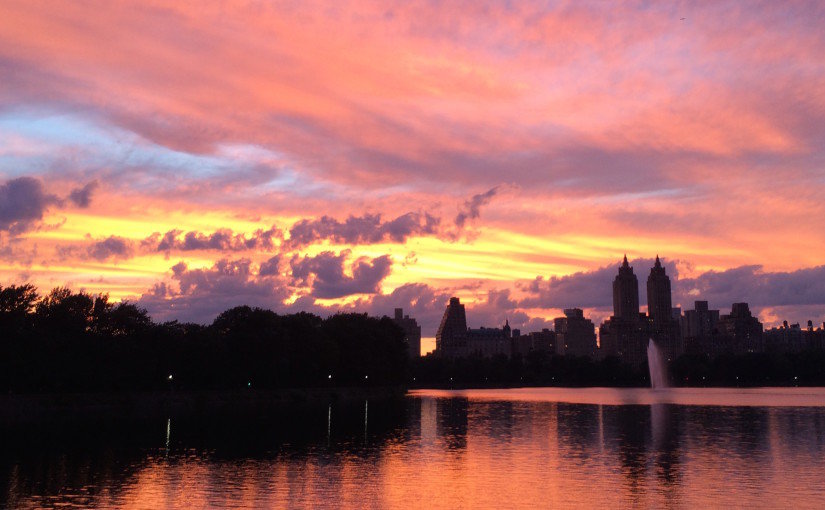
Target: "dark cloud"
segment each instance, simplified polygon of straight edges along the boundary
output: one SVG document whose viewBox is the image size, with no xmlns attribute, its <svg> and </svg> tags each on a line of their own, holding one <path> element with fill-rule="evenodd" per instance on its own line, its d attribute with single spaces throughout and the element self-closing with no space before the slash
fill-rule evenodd
<svg viewBox="0 0 825 510">
<path fill-rule="evenodd" d="M 14 235 L 22 233 L 32 229 L 41 221 L 46 211 L 52 206 L 60 204 L 60 199 L 56 196 L 45 191 L 41 180 L 30 177 L 19 177 L 0 184 L 0 231 L 7 231 Z"/>
<path fill-rule="evenodd" d="M 374 294 L 379 292 L 379 285 L 382 280 L 389 275 L 393 261 L 390 256 L 386 255 L 371 259 L 364 257 L 355 260 L 350 267 L 352 276 L 346 275 L 344 271 L 346 262 L 350 254 L 350 250 L 345 250 L 337 255 L 329 251 L 322 252 L 316 256 L 294 257 L 290 262 L 293 281 L 298 286 L 310 286 L 312 295 L 318 298 L 336 298 L 354 294 Z"/>
<path fill-rule="evenodd" d="M 260 264 L 259 273 L 260 276 L 274 276 L 280 274 L 280 268 L 282 257 L 280 254 L 274 256 Z"/>
<path fill-rule="evenodd" d="M 87 250 L 88 257 L 101 261 L 113 258 L 121 259 L 122 258 L 131 258 L 134 253 L 134 248 L 133 244 L 130 240 L 116 236 L 109 236 L 109 237 L 99 241 L 94 242 Z"/>
<path fill-rule="evenodd" d="M 92 259 L 100 261 L 124 259 L 131 258 L 135 253 L 135 243 L 128 239 L 117 236 L 111 236 L 101 239 L 93 240 L 86 244 L 72 244 L 56 247 L 56 255 L 61 262 L 70 259 L 78 259 L 85 260 Z"/>
<path fill-rule="evenodd" d="M 342 222 L 327 216 L 316 219 L 307 219 L 299 221 L 292 226 L 288 243 L 289 247 L 296 248 L 312 244 L 319 241 L 326 240 L 338 244 L 369 244 L 390 241 L 398 243 L 402 243 L 411 236 L 433 235 L 437 233 L 440 219 L 426 213 L 416 212 L 410 212 L 389 221 L 382 221 L 381 214 L 366 214 L 362 216 L 351 216 Z"/>
<path fill-rule="evenodd" d="M 82 187 L 72 190 L 69 195 L 68 199 L 79 207 L 84 208 L 88 207 L 91 202 L 91 198 L 93 193 L 98 186 L 98 181 L 92 181 Z"/>
<path fill-rule="evenodd" d="M 220 260 L 209 268 L 190 269 L 183 260 L 171 267 L 170 280 L 158 283 L 138 298 L 138 304 L 148 310 L 156 320 L 178 320 L 205 323 L 211 322 L 218 313 L 237 305 L 259 306 L 281 313 L 304 311 L 325 315 L 341 310 L 362 312 L 370 308 L 367 300 L 343 306 L 327 307 L 316 303 L 316 299 L 340 297 L 352 294 L 376 294 L 380 281 L 389 274 L 391 263 L 389 255 L 371 259 L 356 259 L 350 266 L 352 276 L 345 275 L 343 270 L 349 251 L 336 255 L 326 251 L 316 257 L 294 258 L 290 263 L 298 275 L 290 278 L 279 275 L 280 257 L 276 256 L 261 265 L 257 274 L 250 259 Z M 293 303 L 284 302 L 296 293 L 301 294 Z M 391 308 L 379 314 L 391 314 Z"/>
<path fill-rule="evenodd" d="M 275 246 L 274 241 L 281 238 L 281 231 L 274 226 L 268 230 L 258 229 L 248 237 L 240 233 L 235 233 L 230 229 L 219 229 L 210 234 L 193 231 L 185 232 L 176 229 L 168 231 L 164 234 L 156 233 L 141 241 L 141 247 L 150 251 L 162 252 L 179 251 L 212 250 L 228 252 L 257 249 L 262 250 L 272 250 Z"/>
<path fill-rule="evenodd" d="M 468 220 L 477 219 L 480 215 L 480 208 L 489 203 L 493 196 L 495 196 L 498 190 L 498 186 L 490 189 L 487 192 L 474 195 L 468 200 L 465 202 L 463 207 L 455 218 L 454 223 L 460 229 L 464 227 Z"/>
<path fill-rule="evenodd" d="M 156 320 L 178 320 L 201 323 L 209 323 L 222 311 L 240 305 L 248 305 L 278 310 L 291 293 L 284 283 L 276 279 L 257 277 L 252 270 L 252 265 L 248 258 L 234 261 L 222 260 L 215 263 L 211 268 L 189 269 L 186 263 L 181 262 L 172 267 L 172 278 L 177 285 L 160 281 L 138 299 L 137 304 L 147 309 Z"/>
<path fill-rule="evenodd" d="M 679 280 L 674 289 L 674 302 L 679 301 L 685 305 L 692 305 L 694 300 L 707 300 L 710 305 L 724 309 L 734 302 L 747 302 L 756 307 L 771 307 L 795 305 L 820 305 L 825 309 L 825 266 L 799 269 L 791 272 L 765 272 L 760 265 L 748 265 L 721 271 L 709 271 L 694 278 Z"/>
</svg>

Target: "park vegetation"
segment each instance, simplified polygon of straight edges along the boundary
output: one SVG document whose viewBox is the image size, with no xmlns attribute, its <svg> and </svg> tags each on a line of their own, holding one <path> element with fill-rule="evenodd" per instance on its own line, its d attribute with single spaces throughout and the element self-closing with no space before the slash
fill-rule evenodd
<svg viewBox="0 0 825 510">
<path fill-rule="evenodd" d="M 131 302 L 111 303 L 106 295 L 93 295 L 58 287 L 42 297 L 32 285 L 0 287 L 0 391 L 11 393 L 70 392 L 102 392 L 144 390 L 206 390 L 247 388 L 260 389 L 368 385 L 400 385 L 408 380 L 407 346 L 401 331 L 390 318 L 373 318 L 363 314 L 336 314 L 325 319 L 309 313 L 282 315 L 264 309 L 241 306 L 226 310 L 208 326 L 175 322 L 154 323 L 145 311 Z"/>
</svg>

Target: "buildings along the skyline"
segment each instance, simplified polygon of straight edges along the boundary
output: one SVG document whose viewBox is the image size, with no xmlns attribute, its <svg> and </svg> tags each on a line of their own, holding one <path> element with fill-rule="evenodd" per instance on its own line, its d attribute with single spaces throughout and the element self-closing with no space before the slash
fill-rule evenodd
<svg viewBox="0 0 825 510">
<path fill-rule="evenodd" d="M 416 320 L 408 315 L 403 315 L 403 308 L 396 308 L 394 312 L 394 321 L 404 332 L 406 341 L 408 345 L 409 355 L 412 358 L 420 357 L 421 343 L 421 329 Z"/>
<path fill-rule="evenodd" d="M 673 306 L 670 277 L 657 255 L 646 281 L 647 313 L 641 312 L 638 279 L 625 255 L 612 284 L 613 314 L 599 326 L 598 342 L 593 322 L 585 317 L 582 308 L 564 309 L 564 316 L 554 319 L 554 328 L 523 334 L 517 329 L 511 329 L 508 321 L 501 327 L 468 328 L 465 307 L 457 297 L 450 298 L 437 331 L 434 355 L 449 358 L 463 357 L 524 356 L 532 352 L 544 352 L 556 355 L 588 357 L 595 359 L 614 357 L 627 364 L 639 366 L 646 362 L 648 342 L 654 341 L 669 362 L 685 353 L 710 355 L 768 352 L 798 352 L 811 349 L 825 349 L 825 323 L 816 330 L 810 320 L 806 328 L 785 323 L 782 327 L 763 331 L 763 326 L 751 312 L 747 303 L 734 303 L 728 315 L 709 308 L 707 301 L 696 300 L 692 311 Z"/>
<path fill-rule="evenodd" d="M 583 310 L 576 308 L 564 309 L 564 317 L 554 318 L 554 324 L 558 348 L 556 352 L 563 355 L 595 357 L 597 353 L 597 341 L 594 324 L 591 320 L 584 317 Z"/>
</svg>

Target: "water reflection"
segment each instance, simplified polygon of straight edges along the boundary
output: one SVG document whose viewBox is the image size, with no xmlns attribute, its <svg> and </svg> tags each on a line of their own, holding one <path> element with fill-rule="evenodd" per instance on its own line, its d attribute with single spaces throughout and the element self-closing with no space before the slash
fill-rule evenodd
<svg viewBox="0 0 825 510">
<path fill-rule="evenodd" d="M 167 418 L 166 434 L 165 451 L 167 458 L 168 456 L 170 447 L 171 433 L 171 418 Z"/>
<path fill-rule="evenodd" d="M 464 392 L 458 397 L 422 393 L 399 401 L 324 402 L 317 405 L 295 405 L 247 415 L 189 413 L 156 420 L 71 418 L 2 426 L 0 449 L 0 507 L 25 508 L 60 506 L 83 508 L 141 507 L 162 508 L 222 507 L 457 508 L 610 506 L 615 507 L 818 507 L 825 494 L 825 407 L 740 407 L 659 403 L 620 405 L 609 403 L 575 403 L 538 398 L 493 399 Z"/>
</svg>

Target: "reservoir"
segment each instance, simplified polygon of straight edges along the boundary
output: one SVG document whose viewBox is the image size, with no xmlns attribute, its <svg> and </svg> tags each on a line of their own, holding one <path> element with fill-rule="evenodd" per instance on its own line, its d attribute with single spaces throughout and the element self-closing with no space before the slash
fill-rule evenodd
<svg viewBox="0 0 825 510">
<path fill-rule="evenodd" d="M 261 414 L 212 415 L 206 409 L 151 419 L 65 416 L 34 422 L 2 424 L 0 446 L 0 507 L 5 508 L 462 508 L 821 508 L 825 497 L 825 388 L 696 389 L 517 388 L 501 390 L 414 390 L 401 399 L 295 404 Z"/>
</svg>

